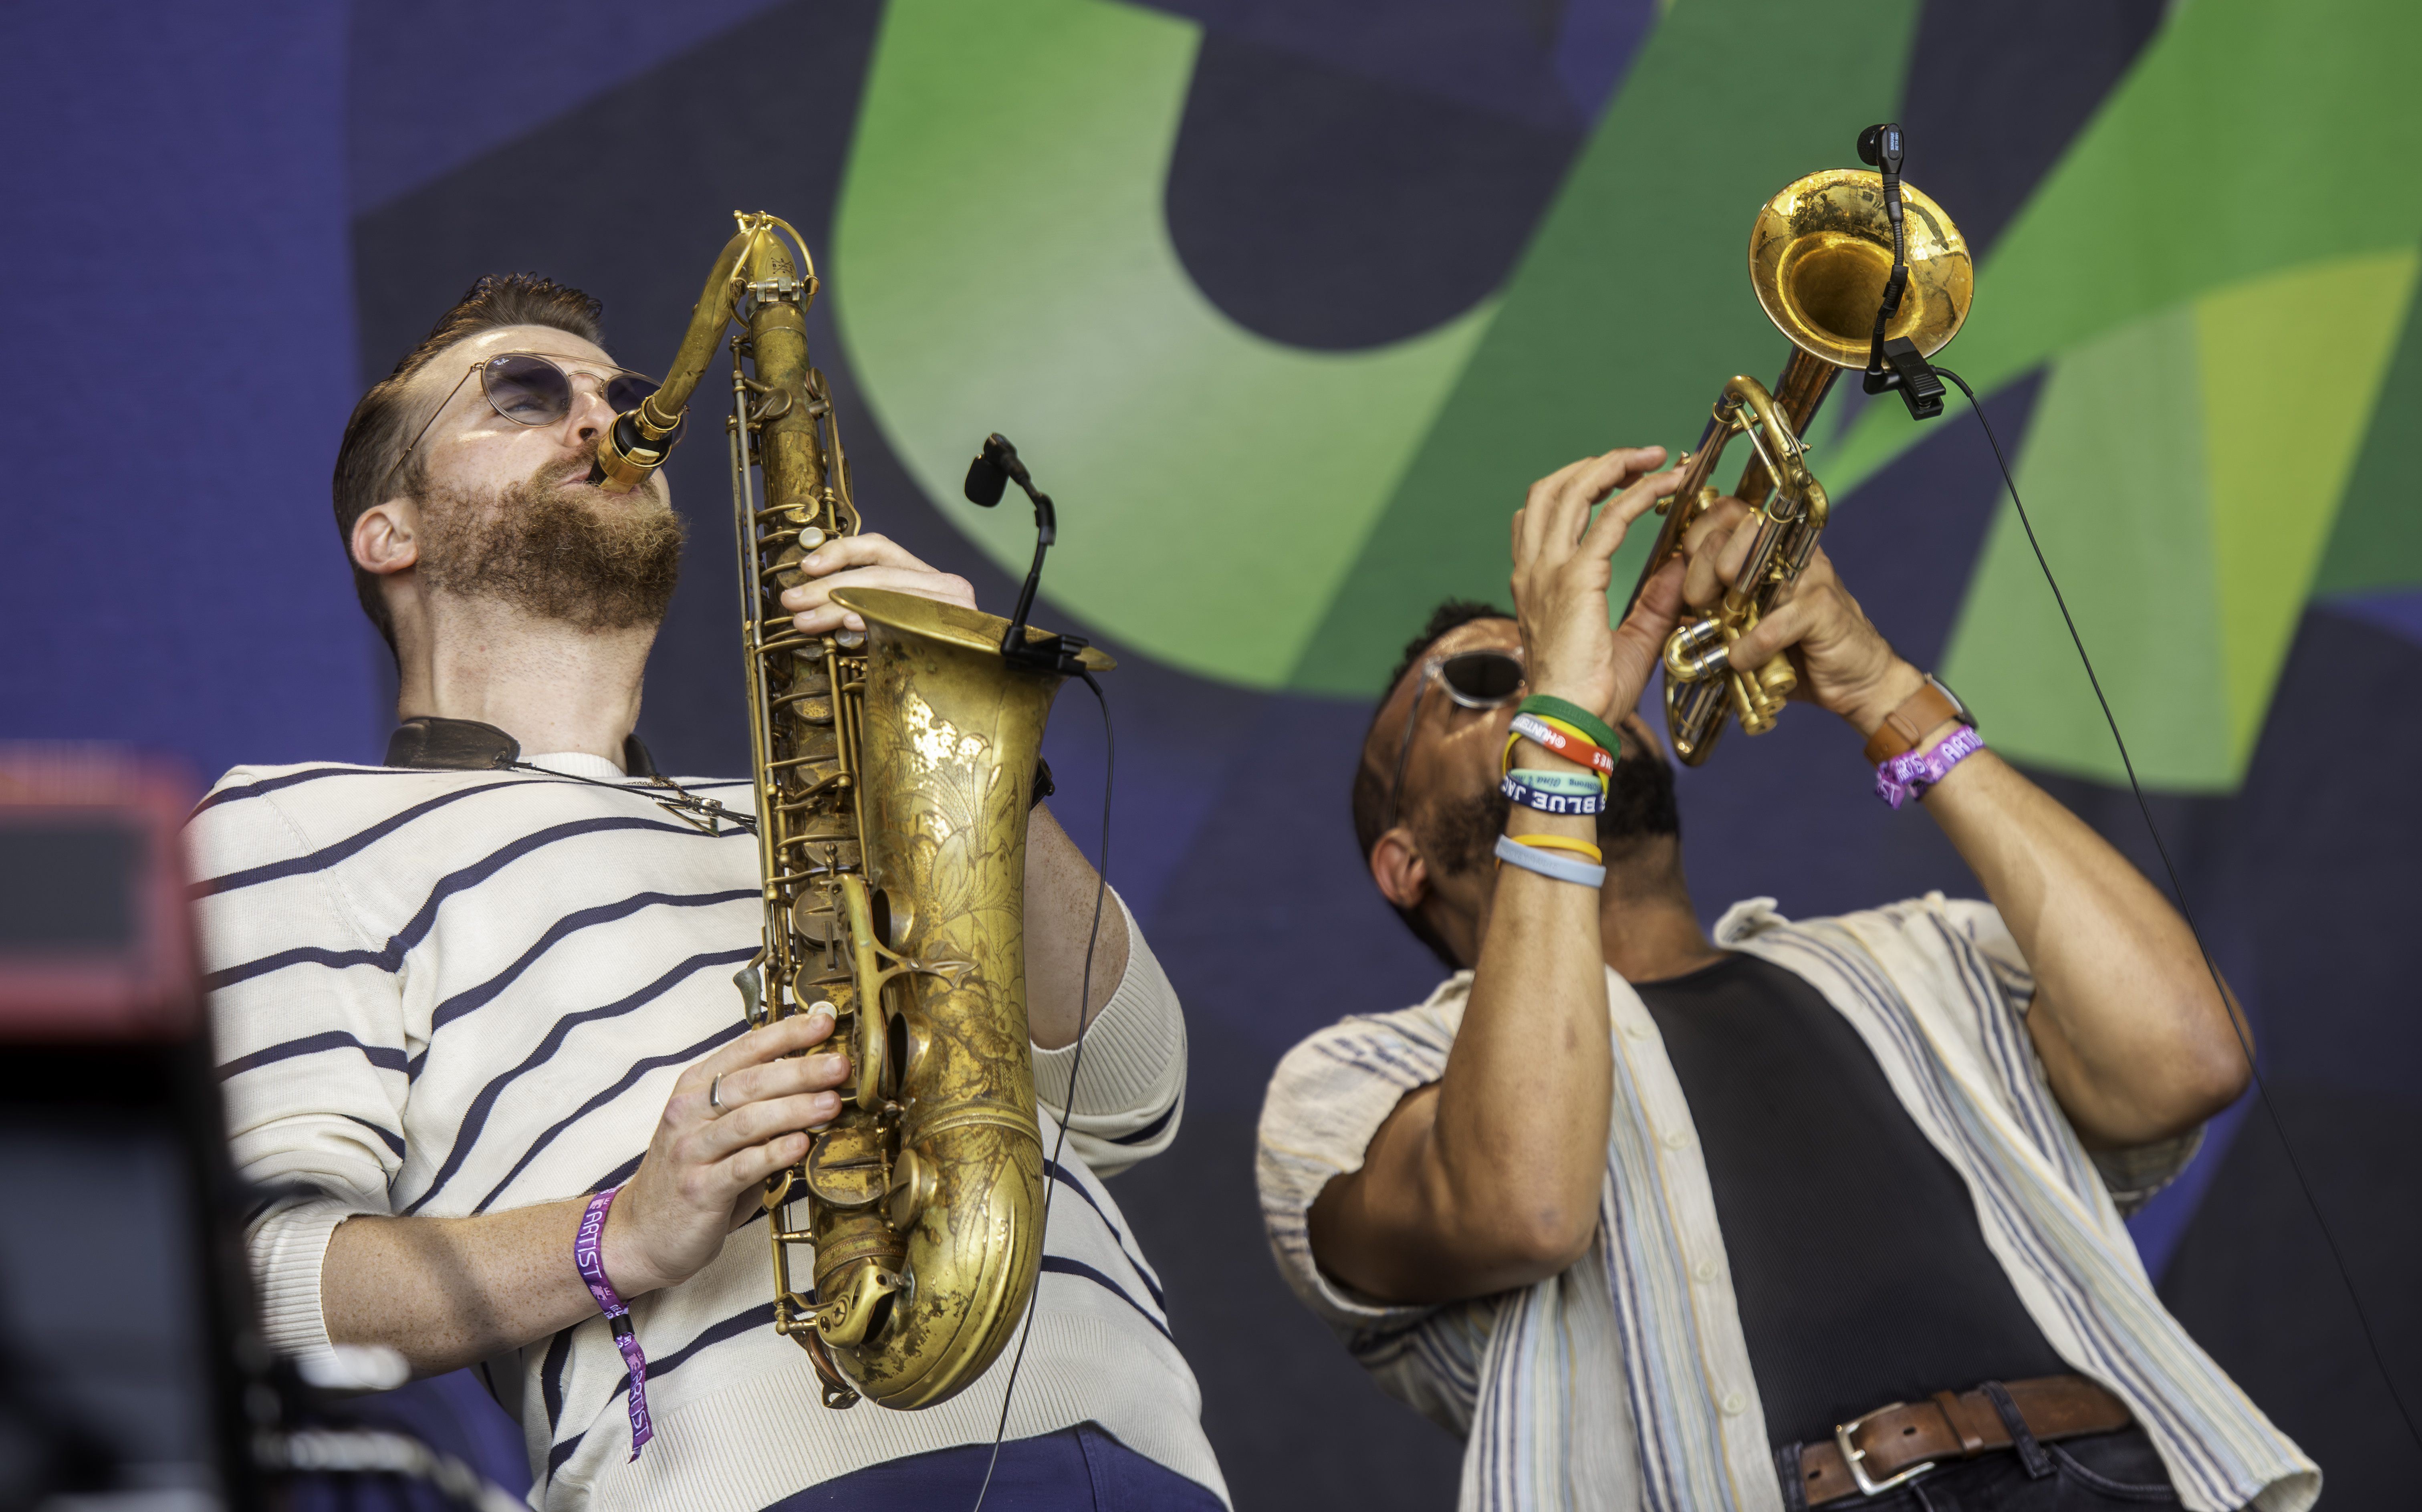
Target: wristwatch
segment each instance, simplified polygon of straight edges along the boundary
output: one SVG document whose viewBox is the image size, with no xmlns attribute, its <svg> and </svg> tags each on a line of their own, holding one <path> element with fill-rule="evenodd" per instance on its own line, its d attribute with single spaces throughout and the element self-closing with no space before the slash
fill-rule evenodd
<svg viewBox="0 0 2422 1512">
<path fill-rule="evenodd" d="M 1868 764 L 1879 764 L 1913 748 L 1927 732 L 1945 722 L 1955 720 L 1975 729 L 1981 722 L 1950 687 L 1929 672 L 1922 685 L 1890 713 L 1865 744 L 1864 756 Z"/>
</svg>

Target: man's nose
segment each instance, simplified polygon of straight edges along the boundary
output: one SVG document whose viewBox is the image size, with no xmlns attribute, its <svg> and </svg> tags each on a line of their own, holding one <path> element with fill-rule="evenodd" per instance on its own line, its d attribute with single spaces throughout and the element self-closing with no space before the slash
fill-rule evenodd
<svg viewBox="0 0 2422 1512">
<path fill-rule="evenodd" d="M 606 397 L 602 386 L 575 383 L 573 406 L 568 417 L 571 437 L 577 442 L 593 445 L 612 424 L 616 412 Z"/>
</svg>

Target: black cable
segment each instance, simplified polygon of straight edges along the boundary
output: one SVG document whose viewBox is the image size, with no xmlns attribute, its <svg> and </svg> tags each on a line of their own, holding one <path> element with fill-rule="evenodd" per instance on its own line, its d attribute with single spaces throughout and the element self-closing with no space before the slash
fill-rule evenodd
<svg viewBox="0 0 2422 1512">
<path fill-rule="evenodd" d="M 2417 1446 L 2422 1448 L 2422 1432 L 2398 1390 L 2335 1235 L 2288 1139 L 2281 1115 L 2261 1076 L 2247 1024 L 2241 1022 L 2193 914 L 2181 882 L 2151 814 L 2113 712 L 2024 509 L 1998 439 L 1971 386 L 1953 370 L 1936 364 L 1934 371 L 1961 389 L 1985 432 L 2029 542 L 2083 664 L 2123 764 L 2131 791 L 2167 875 L 2182 917 L 2188 924 L 2247 1063 L 2259 1102 L 2264 1108 L 2358 1318 L 2368 1350 L 2391 1398 Z"/>
<path fill-rule="evenodd" d="M 1044 1172 L 1044 1209 L 1037 1238 L 1038 1260 L 1046 1252 L 1054 1170 L 1059 1169 L 1077 1103 L 1078 1076 L 1092 1016 L 1089 1009 L 1091 973 L 1106 897 L 1109 866 L 1112 789 L 1115 767 L 1115 737 L 1105 693 L 1090 669 L 1077 672 L 1096 698 L 1104 724 L 1106 759 L 1096 895 L 1080 981 L 1079 1024 L 1070 1065 L 1067 1096 L 1052 1155 Z M 998 1460 L 1016 1381 L 1040 1300 L 1042 1283 L 1038 1274 L 1005 1386 L 1002 1404 L 985 1475 L 972 1512 L 981 1512 Z"/>
</svg>

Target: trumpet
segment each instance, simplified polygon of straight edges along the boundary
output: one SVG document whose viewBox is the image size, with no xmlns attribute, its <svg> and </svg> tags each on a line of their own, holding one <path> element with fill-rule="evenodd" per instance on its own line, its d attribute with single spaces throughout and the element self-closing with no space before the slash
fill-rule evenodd
<svg viewBox="0 0 2422 1512">
<path fill-rule="evenodd" d="M 1773 608 L 1776 598 L 1807 566 L 1831 512 L 1827 494 L 1806 465 L 1805 431 L 1843 369 L 1868 367 L 1873 325 L 1895 262 L 1895 229 L 1887 214 L 1882 174 L 1836 168 L 1797 179 L 1762 206 L 1752 228 L 1748 261 L 1755 297 L 1795 351 L 1772 388 L 1743 373 L 1725 381 L 1698 446 L 1680 459 L 1685 471 L 1674 493 L 1657 507 L 1665 520 L 1631 598 L 1675 555 L 1688 532 L 1722 496 L 1709 482 L 1730 441 L 1744 436 L 1754 452 L 1732 493 L 1750 507 L 1753 544 L 1719 604 L 1705 611 L 1686 610 L 1662 653 L 1666 723 L 1675 755 L 1688 766 L 1705 763 L 1731 716 L 1753 736 L 1770 730 L 1799 678 L 1785 654 L 1753 669 L 1732 665 L 1731 647 Z M 1906 290 L 1883 335 L 1928 357 L 1950 341 L 1966 317 L 1973 292 L 1973 265 L 1964 239 L 1933 199 L 1903 183 Z"/>
</svg>

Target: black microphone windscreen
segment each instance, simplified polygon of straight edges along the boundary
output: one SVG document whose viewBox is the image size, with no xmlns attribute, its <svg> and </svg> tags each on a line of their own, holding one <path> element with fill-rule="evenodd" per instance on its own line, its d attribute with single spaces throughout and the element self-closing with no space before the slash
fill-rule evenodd
<svg viewBox="0 0 2422 1512">
<path fill-rule="evenodd" d="M 997 506 L 1003 495 L 1008 479 L 1007 473 L 988 454 L 979 456 L 972 461 L 964 484 L 965 496 L 972 503 L 987 508 Z"/>
</svg>

